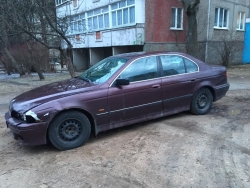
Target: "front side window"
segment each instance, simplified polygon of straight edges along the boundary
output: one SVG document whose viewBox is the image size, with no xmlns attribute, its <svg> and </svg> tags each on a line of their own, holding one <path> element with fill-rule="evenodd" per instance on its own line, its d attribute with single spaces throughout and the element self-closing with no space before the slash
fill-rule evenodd
<svg viewBox="0 0 250 188">
<path fill-rule="evenodd" d="M 171 29 L 182 29 L 183 27 L 183 9 L 181 8 L 171 8 Z"/>
<path fill-rule="evenodd" d="M 118 70 L 127 62 L 127 59 L 123 58 L 107 58 L 103 60 L 96 64 L 79 76 L 79 78 L 86 80 L 87 80 L 93 83 L 100 84 L 105 82 Z"/>
<path fill-rule="evenodd" d="M 237 30 L 245 30 L 245 13 L 243 12 L 238 12 L 237 23 Z"/>
<path fill-rule="evenodd" d="M 152 56 L 152 57 L 141 58 L 141 59 L 136 60 L 131 64 L 121 73 L 120 78 L 125 78 L 130 80 L 130 82 L 142 81 L 144 80 L 153 79 L 158 77 L 157 68 L 157 63 L 156 56 Z"/>
<path fill-rule="evenodd" d="M 228 29 L 226 28 L 228 28 L 229 16 L 229 10 L 222 8 L 215 8 L 215 15 L 214 28 Z"/>
<path fill-rule="evenodd" d="M 185 73 L 185 68 L 183 60 L 183 58 L 179 56 L 173 55 L 163 55 L 159 57 L 161 58 L 160 59 L 162 64 L 163 72 L 163 76 L 169 76 L 174 75 L 181 74 Z"/>
</svg>

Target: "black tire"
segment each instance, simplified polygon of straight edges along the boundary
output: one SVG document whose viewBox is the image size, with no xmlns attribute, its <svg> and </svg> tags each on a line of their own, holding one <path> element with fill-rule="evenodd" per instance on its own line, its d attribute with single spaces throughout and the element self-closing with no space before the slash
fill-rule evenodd
<svg viewBox="0 0 250 188">
<path fill-rule="evenodd" d="M 88 139 L 90 135 L 91 129 L 90 121 L 89 120 L 83 113 L 76 111 L 67 111 L 62 113 L 55 117 L 55 118 L 51 123 L 48 130 L 48 137 L 53 146 L 54 146 L 60 150 L 66 150 L 76 148 L 83 145 Z"/>
<path fill-rule="evenodd" d="M 194 114 L 199 115 L 203 115 L 205 114 L 211 109 L 213 101 L 213 97 L 211 91 L 207 88 L 202 88 L 196 92 L 193 98 L 191 105 L 191 112 Z"/>
</svg>

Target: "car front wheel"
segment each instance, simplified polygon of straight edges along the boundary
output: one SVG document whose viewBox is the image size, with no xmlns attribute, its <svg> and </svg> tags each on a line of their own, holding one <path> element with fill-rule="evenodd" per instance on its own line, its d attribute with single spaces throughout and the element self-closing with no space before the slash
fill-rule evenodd
<svg viewBox="0 0 250 188">
<path fill-rule="evenodd" d="M 193 114 L 202 115 L 206 114 L 211 108 L 213 101 L 213 97 L 210 90 L 207 88 L 203 88 L 199 90 L 195 93 L 195 94 L 192 101 L 191 106 L 191 111 Z"/>
<path fill-rule="evenodd" d="M 86 142 L 90 135 L 91 130 L 91 126 L 89 120 L 83 113 L 76 111 L 65 111 L 67 112 L 63 112 L 57 116 L 55 118 L 51 123 L 48 130 L 48 136 L 50 141 L 54 146 L 60 150 L 66 150 L 75 148 L 81 146 Z"/>
</svg>

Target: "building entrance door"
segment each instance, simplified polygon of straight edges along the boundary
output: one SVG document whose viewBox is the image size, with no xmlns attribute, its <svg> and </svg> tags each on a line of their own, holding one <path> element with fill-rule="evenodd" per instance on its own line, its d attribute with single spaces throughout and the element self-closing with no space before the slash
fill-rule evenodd
<svg viewBox="0 0 250 188">
<path fill-rule="evenodd" d="M 248 18 L 246 20 L 245 33 L 244 46 L 243 57 L 242 61 L 244 65 L 245 64 L 250 63 L 250 18 Z"/>
</svg>

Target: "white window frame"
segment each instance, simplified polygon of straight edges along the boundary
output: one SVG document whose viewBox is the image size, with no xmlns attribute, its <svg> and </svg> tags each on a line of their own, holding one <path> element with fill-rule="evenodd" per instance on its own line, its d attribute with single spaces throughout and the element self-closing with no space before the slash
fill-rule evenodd
<svg viewBox="0 0 250 188">
<path fill-rule="evenodd" d="M 109 29 L 110 27 L 110 21 L 108 20 L 107 24 L 109 25 L 106 25 L 105 18 L 105 14 L 109 20 L 110 19 L 109 16 L 110 12 L 109 11 L 109 7 L 107 6 L 104 7 L 92 10 L 87 12 L 87 22 L 89 30 L 90 31 L 98 31 L 106 29 Z M 97 19 L 97 28 L 93 28 L 94 24 L 94 19 Z M 103 26 L 101 28 L 100 23 L 100 17 L 102 17 L 102 22 Z M 99 13 L 95 13 L 96 11 L 98 12 L 99 10 Z"/>
<path fill-rule="evenodd" d="M 56 7 L 57 6 L 58 6 L 70 1 L 71 0 L 55 0 Z"/>
<path fill-rule="evenodd" d="M 229 27 L 229 9 L 218 7 L 216 7 L 215 10 L 215 15 L 214 28 L 217 29 L 228 29 Z M 224 26 L 225 20 L 225 19 L 227 19 L 226 22 L 226 26 Z M 221 10 L 222 12 L 222 19 L 220 16 Z M 227 11 L 226 16 L 226 18 L 225 17 L 225 11 Z M 220 27 L 220 19 L 222 24 Z M 217 16 L 216 14 L 216 10 L 218 10 L 217 12 Z"/>
<path fill-rule="evenodd" d="M 73 6 L 72 4 L 73 8 L 73 9 L 77 9 L 79 5 L 79 1 L 77 0 L 73 0 L 72 2 Z"/>
<path fill-rule="evenodd" d="M 183 30 L 183 8 L 173 7 L 171 9 L 171 25 L 170 29 L 173 30 Z M 178 27 L 178 10 L 181 9 L 181 20 L 180 18 L 181 22 L 180 25 L 182 27 Z M 174 23 L 174 27 L 172 27 L 172 15 L 173 17 L 172 12 L 173 8 L 175 11 L 175 13 L 174 18 L 175 16 L 174 20 L 175 19 Z"/>
<path fill-rule="evenodd" d="M 122 27 L 126 26 L 133 25 L 136 23 L 136 15 L 133 22 L 131 22 L 130 17 L 130 9 L 133 8 L 134 8 L 134 11 L 136 11 L 135 4 L 135 0 L 133 4 L 128 4 L 129 0 L 124 0 L 116 3 L 111 4 L 111 13 L 110 11 L 111 17 L 111 25 L 112 23 L 111 27 L 113 28 Z M 124 10 L 127 9 L 128 11 L 128 23 L 124 23 Z M 118 25 L 118 12 L 119 12 L 121 11 L 122 18 L 121 19 L 121 24 Z M 113 14 L 117 15 L 116 16 L 115 25 L 113 25 Z M 117 8 L 112 8 L 112 6 L 117 6 Z M 124 2 L 124 6 L 122 5 Z M 133 13 L 136 14 L 136 13 L 137 12 Z"/>
<path fill-rule="evenodd" d="M 70 34 L 74 34 L 85 33 L 87 31 L 86 24 L 86 17 L 85 13 L 81 13 L 83 14 L 74 15 L 71 17 L 69 18 L 71 19 L 70 22 L 70 27 L 69 32 L 66 33 Z M 82 28 L 80 31 L 80 23 Z M 74 27 L 75 27 L 76 25 L 77 29 L 76 31 Z"/>
<path fill-rule="evenodd" d="M 241 31 L 245 31 L 245 20 L 246 22 L 245 18 L 246 20 L 245 14 L 246 16 L 245 12 L 238 12 L 237 22 L 237 26 L 236 30 Z M 242 29 L 241 27 L 242 24 Z"/>
</svg>

